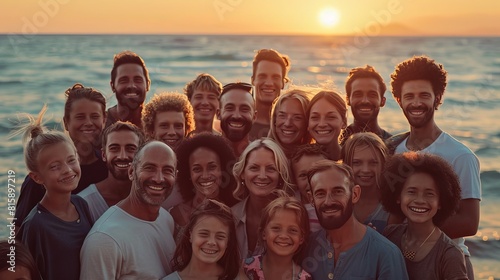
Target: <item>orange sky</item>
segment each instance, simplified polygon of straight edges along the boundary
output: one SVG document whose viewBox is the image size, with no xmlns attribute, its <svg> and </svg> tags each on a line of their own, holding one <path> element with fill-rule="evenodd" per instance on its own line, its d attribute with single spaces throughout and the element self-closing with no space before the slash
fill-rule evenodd
<svg viewBox="0 0 500 280">
<path fill-rule="evenodd" d="M 355 34 L 361 32 L 370 32 L 374 35 L 485 35 L 500 36 L 500 25 L 497 20 L 500 16 L 500 0 L 485 0 L 476 2 L 459 0 L 368 0 L 346 1 L 320 0 L 311 1 L 297 0 L 122 0 L 4 0 L 2 4 L 2 15 L 0 27 L 0 33 L 114 33 L 207 34 Z M 319 20 L 319 12 L 328 7 L 336 9 L 340 12 L 340 22 L 332 27 L 325 27 Z"/>
</svg>

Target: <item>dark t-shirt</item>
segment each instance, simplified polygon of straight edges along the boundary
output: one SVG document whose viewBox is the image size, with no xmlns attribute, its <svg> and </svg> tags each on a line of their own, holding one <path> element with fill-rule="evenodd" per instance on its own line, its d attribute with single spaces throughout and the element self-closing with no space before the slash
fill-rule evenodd
<svg viewBox="0 0 500 280">
<path fill-rule="evenodd" d="M 66 222 L 55 216 L 40 204 L 33 208 L 22 225 L 18 234 L 21 238 L 22 242 L 27 246 L 33 257 L 43 279 L 64 280 L 79 279 L 80 273 L 80 250 L 83 244 L 85 238 L 92 226 L 90 214 L 86 202 L 80 196 L 72 195 L 71 202 L 75 207 L 80 217 L 76 221 Z"/>
<path fill-rule="evenodd" d="M 45 194 L 45 188 L 41 185 L 32 180 L 29 176 L 27 176 L 22 184 L 19 198 L 17 202 L 15 214 L 16 221 L 15 219 L 16 228 L 20 226 L 26 217 L 37 203 L 42 199 Z M 87 187 L 91 184 L 99 182 L 107 178 L 108 171 L 105 163 L 100 158 L 95 162 L 88 165 L 81 165 L 81 177 L 77 187 L 72 193 L 76 194 Z"/>
</svg>

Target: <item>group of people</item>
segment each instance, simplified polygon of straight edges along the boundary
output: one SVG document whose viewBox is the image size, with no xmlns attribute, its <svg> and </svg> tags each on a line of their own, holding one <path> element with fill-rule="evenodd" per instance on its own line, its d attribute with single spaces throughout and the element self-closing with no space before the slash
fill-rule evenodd
<svg viewBox="0 0 500 280">
<path fill-rule="evenodd" d="M 209 74 L 200 74 L 184 88 L 184 93 L 160 93 L 145 101 L 151 82 L 144 60 L 130 50 L 115 54 L 110 83 L 118 104 L 106 110 L 106 100 L 98 90 L 77 84 L 67 90 L 63 121 L 66 133 L 46 130 L 42 124 L 46 106 L 20 132 L 24 133 L 26 166 L 29 172 L 22 186 L 16 210 L 17 243 L 13 245 L 27 257 L 16 272 L 7 269 L 2 258 L 1 279 L 13 279 L 17 272 L 31 275 L 29 279 L 338 279 L 473 279 L 473 271 L 463 237 L 475 234 L 478 228 L 481 191 L 478 160 L 471 150 L 436 125 L 434 113 L 442 103 L 448 76 L 442 65 L 425 56 L 414 57 L 399 63 L 391 77 L 392 93 L 409 123 L 411 131 L 393 136 L 377 123 L 379 111 L 385 104 L 386 85 L 380 74 L 369 65 L 352 69 L 347 78 L 345 98 L 335 91 L 325 90 L 316 92 L 295 88 L 284 90 L 291 64 L 289 57 L 271 49 L 260 49 L 254 57 L 251 83 L 236 82 L 223 85 Z M 347 125 L 348 105 L 354 117 L 353 124 Z"/>
</svg>

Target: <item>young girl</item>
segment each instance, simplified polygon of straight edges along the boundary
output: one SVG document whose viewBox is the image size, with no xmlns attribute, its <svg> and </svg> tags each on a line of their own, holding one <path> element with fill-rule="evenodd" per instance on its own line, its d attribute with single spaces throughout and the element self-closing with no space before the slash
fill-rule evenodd
<svg viewBox="0 0 500 280">
<path fill-rule="evenodd" d="M 61 132 L 44 132 L 41 125 L 43 116 L 47 109 L 45 105 L 36 120 L 30 116 L 31 122 L 26 129 L 25 138 L 31 137 L 25 148 L 25 160 L 29 175 L 35 182 L 44 186 L 46 192 L 41 200 L 28 215 L 22 225 L 18 234 L 23 242 L 29 249 L 34 258 L 43 279 L 79 279 L 80 269 L 79 252 L 85 238 L 91 227 L 91 217 L 86 203 L 82 198 L 71 194 L 78 184 L 81 173 L 77 151 L 71 139 Z"/>
<path fill-rule="evenodd" d="M 71 193 L 76 194 L 90 185 L 104 180 L 107 176 L 107 167 L 100 157 L 100 147 L 99 138 L 103 129 L 105 118 L 106 101 L 103 95 L 98 91 L 92 88 L 86 87 L 80 84 L 76 84 L 65 92 L 66 100 L 63 119 L 65 128 L 77 149 L 81 171 L 80 180 L 76 189 Z M 45 193 L 45 189 L 27 176 L 21 187 L 21 193 L 16 208 L 16 226 L 20 226 L 25 218 L 37 203 L 41 200 Z"/>
<path fill-rule="evenodd" d="M 291 187 L 291 177 L 288 165 L 288 160 L 279 145 L 269 138 L 261 138 L 250 143 L 245 149 L 233 168 L 233 174 L 237 182 L 237 188 L 233 194 L 235 198 L 242 200 L 231 208 L 236 219 L 236 228 L 240 251 L 243 258 L 245 258 L 262 253 L 263 248 L 259 241 L 259 236 L 258 229 L 262 214 L 263 209 L 276 197 L 274 191 L 278 189 L 283 190 L 290 194 L 294 193 Z"/>
<path fill-rule="evenodd" d="M 439 229 L 440 225 L 457 210 L 460 199 L 460 186 L 458 178 L 450 165 L 438 156 L 421 153 L 410 152 L 396 155 L 387 162 L 382 179 L 382 202 L 385 208 L 392 214 L 404 215 L 407 220 L 407 224 L 390 225 L 385 228 L 384 235 L 400 248 L 405 258 L 407 271 L 410 279 L 468 279 L 463 253 L 451 239 Z"/>
<path fill-rule="evenodd" d="M 202 132 L 191 138 L 185 139 L 179 146 L 176 151 L 177 158 L 186 160 L 179 160 L 177 168 L 178 171 L 176 179 L 183 202 L 175 206 L 169 210 L 176 224 L 175 240 L 179 241 L 179 232 L 182 236 L 183 229 L 189 221 L 189 217 L 196 207 L 204 200 L 208 198 L 218 200 L 229 206 L 233 206 L 236 202 L 232 194 L 236 187 L 236 183 L 231 173 L 232 168 L 235 158 L 232 148 L 225 138 L 206 132 Z"/>
<path fill-rule="evenodd" d="M 354 214 L 359 221 L 367 225 L 374 227 L 378 232 L 382 233 L 389 220 L 389 213 L 384 210 L 380 201 L 380 179 L 383 167 L 388 156 L 388 152 L 387 148 L 381 139 L 376 134 L 369 132 L 362 132 L 354 134 L 348 138 L 341 150 L 341 154 L 343 161 L 353 169 L 355 183 L 361 187 L 361 196 L 358 202 L 354 206 Z"/>
<path fill-rule="evenodd" d="M 339 144 L 339 136 L 341 132 L 347 125 L 347 105 L 343 98 L 337 93 L 333 91 L 321 91 L 314 96 L 309 104 L 307 112 L 308 122 L 308 129 L 309 133 L 318 144 L 322 145 L 325 150 L 328 154 L 330 159 L 339 161 L 341 148 Z"/>
<path fill-rule="evenodd" d="M 254 256 L 246 259 L 243 269 L 248 278 L 252 280 L 277 279 L 303 280 L 312 279 L 311 275 L 302 269 L 298 264 L 302 262 L 302 250 L 309 234 L 309 225 L 307 211 L 300 202 L 296 198 L 283 195 L 272 201 L 264 210 L 259 229 L 259 236 L 265 248 L 265 252 L 261 255 Z"/>
<path fill-rule="evenodd" d="M 190 217 L 186 232 L 182 237 L 182 241 L 178 245 L 171 263 L 174 272 L 163 278 L 163 280 L 179 280 L 198 279 L 231 280 L 236 279 L 240 271 L 240 256 L 236 236 L 234 218 L 229 207 L 215 200 L 207 199 L 200 204 Z"/>
</svg>

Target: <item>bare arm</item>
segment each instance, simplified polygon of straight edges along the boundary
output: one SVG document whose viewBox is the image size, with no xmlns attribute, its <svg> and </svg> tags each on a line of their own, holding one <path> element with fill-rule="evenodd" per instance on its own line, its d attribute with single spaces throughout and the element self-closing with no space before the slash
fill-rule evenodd
<svg viewBox="0 0 500 280">
<path fill-rule="evenodd" d="M 459 208 L 456 214 L 448 218 L 443 224 L 440 228 L 443 231 L 452 239 L 461 237 L 472 236 L 476 234 L 478 228 L 480 217 L 480 199 L 464 199 L 460 201 Z"/>
</svg>

